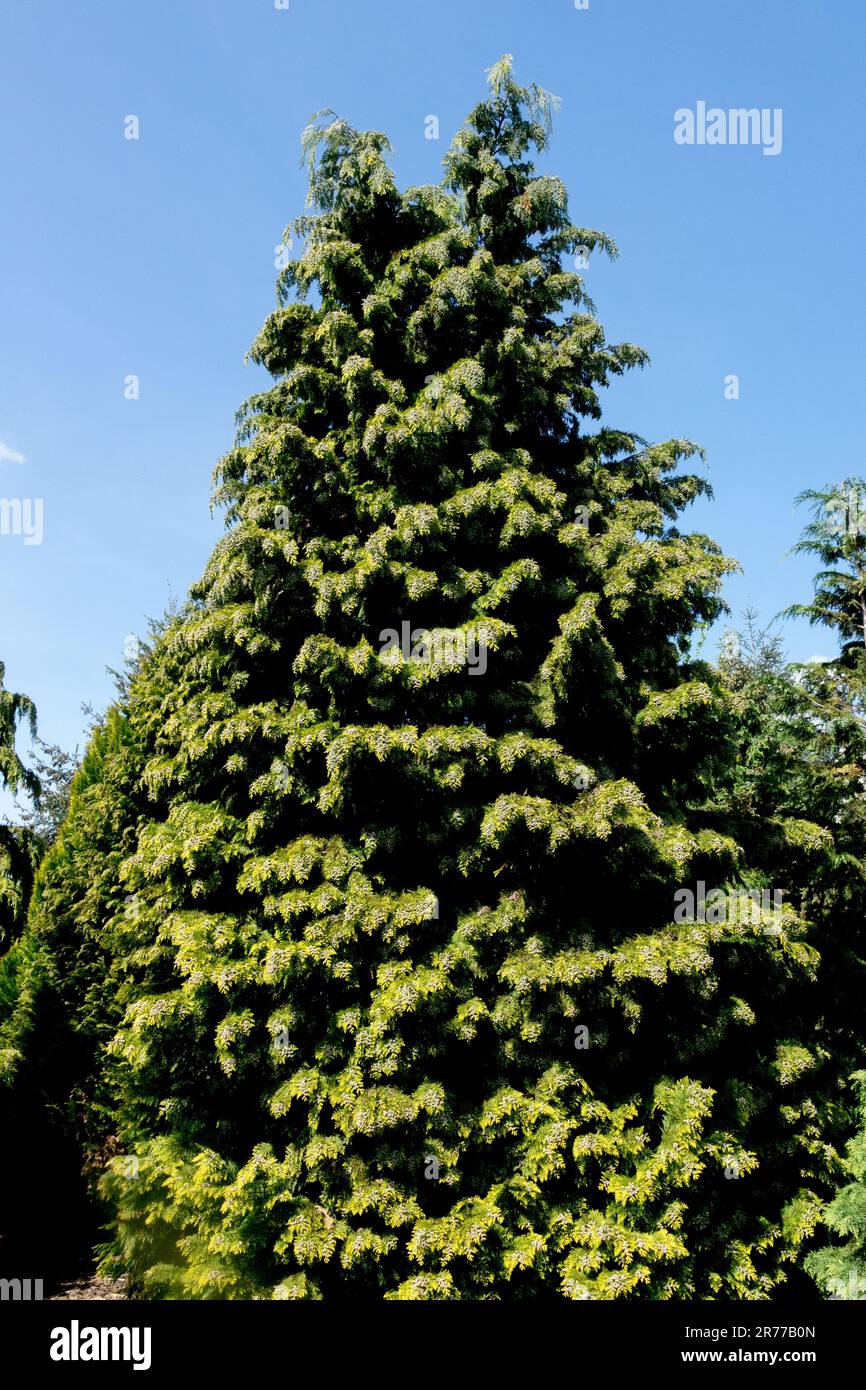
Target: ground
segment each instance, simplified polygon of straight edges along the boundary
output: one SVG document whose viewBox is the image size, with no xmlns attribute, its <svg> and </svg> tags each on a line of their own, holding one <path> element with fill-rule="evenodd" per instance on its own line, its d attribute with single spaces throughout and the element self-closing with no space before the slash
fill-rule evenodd
<svg viewBox="0 0 866 1390">
<path fill-rule="evenodd" d="M 97 1301 L 125 1300 L 127 1296 L 125 1281 L 102 1278 L 94 1275 L 60 1285 L 49 1301 L 69 1300 L 80 1301 Z"/>
</svg>

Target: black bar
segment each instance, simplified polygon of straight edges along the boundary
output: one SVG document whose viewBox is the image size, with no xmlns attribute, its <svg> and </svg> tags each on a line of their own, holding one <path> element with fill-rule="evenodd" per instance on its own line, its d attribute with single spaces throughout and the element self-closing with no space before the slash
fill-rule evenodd
<svg viewBox="0 0 866 1390">
<path fill-rule="evenodd" d="M 434 1386 L 438 1366 L 455 1390 L 476 1380 L 486 1387 L 496 1366 L 512 1379 L 520 1363 L 532 1365 L 534 1378 L 549 1375 L 566 1388 L 593 1373 L 609 1377 L 635 1371 L 645 1376 L 677 1370 L 698 1378 L 715 1366 L 730 1373 L 808 1371 L 823 1381 L 859 1362 L 866 1322 L 858 1302 L 701 1303 L 529 1302 L 372 1303 L 170 1302 L 48 1300 L 0 1304 L 3 1368 L 16 1363 L 57 1383 L 132 1375 L 137 1382 L 191 1372 L 217 1375 L 221 1385 L 232 1375 L 251 1371 L 278 1376 L 280 1388 L 307 1379 L 376 1373 L 378 1380 Z M 97 1349 L 110 1357 L 115 1348 L 128 1359 L 84 1360 L 80 1355 Z M 52 1345 L 59 1352 L 78 1352 L 79 1360 L 52 1360 Z M 127 1329 L 103 1339 L 99 1329 Z"/>
</svg>

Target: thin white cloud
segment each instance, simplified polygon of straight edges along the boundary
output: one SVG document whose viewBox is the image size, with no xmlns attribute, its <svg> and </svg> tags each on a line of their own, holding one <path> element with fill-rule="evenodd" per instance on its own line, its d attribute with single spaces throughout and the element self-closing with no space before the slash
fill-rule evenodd
<svg viewBox="0 0 866 1390">
<path fill-rule="evenodd" d="M 17 464 L 26 462 L 26 456 L 0 440 L 0 462 L 7 462 Z"/>
</svg>

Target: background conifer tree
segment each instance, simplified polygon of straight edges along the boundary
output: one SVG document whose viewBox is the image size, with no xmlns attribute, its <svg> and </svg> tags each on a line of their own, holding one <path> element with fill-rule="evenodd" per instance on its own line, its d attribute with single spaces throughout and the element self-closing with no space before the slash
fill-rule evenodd
<svg viewBox="0 0 866 1390">
<path fill-rule="evenodd" d="M 793 604 L 786 612 L 792 616 L 805 616 L 810 622 L 827 626 L 838 634 L 842 643 L 841 658 L 850 666 L 862 666 L 866 644 L 866 481 L 853 475 L 840 483 L 803 491 L 796 500 L 811 505 L 812 519 L 795 548 L 797 552 L 815 555 L 825 567 L 815 575 L 813 601 L 807 604 Z"/>
<path fill-rule="evenodd" d="M 0 826 L 0 952 L 7 948 L 22 929 L 40 851 L 40 841 L 27 827 L 4 821 Z M 38 777 L 23 764 L 15 746 L 16 732 L 22 723 L 28 725 L 32 736 L 36 736 L 36 711 L 32 701 L 26 696 L 4 689 L 5 665 L 0 661 L 0 787 L 14 794 L 20 790 L 37 798 L 41 788 Z"/>
<path fill-rule="evenodd" d="M 806 987 L 796 1007 L 803 1036 L 812 1038 L 811 1086 L 803 1104 L 813 1113 L 814 1144 L 847 1145 L 847 1157 L 831 1167 L 836 1193 L 823 1213 L 822 1226 L 845 1241 L 808 1253 L 804 1266 L 827 1296 L 838 1299 L 866 1299 L 863 1182 L 863 1066 L 866 1059 L 862 1004 L 866 982 L 866 832 L 863 781 L 866 764 L 866 700 L 864 696 L 864 616 L 866 609 L 866 482 L 851 476 L 840 483 L 804 492 L 797 501 L 809 503 L 812 515 L 795 550 L 818 557 L 822 567 L 815 577 L 813 601 L 786 610 L 828 630 L 838 647 L 835 657 L 796 665 L 785 664 L 778 641 L 748 622 L 745 633 L 727 642 L 719 665 L 735 706 L 738 750 L 723 808 L 726 827 L 766 869 L 780 873 L 780 855 L 786 859 L 785 878 L 800 912 L 809 919 L 821 956 L 816 988 Z M 778 817 L 800 817 L 805 830 L 798 854 L 787 843 L 775 842 Z"/>
<path fill-rule="evenodd" d="M 852 1078 L 859 1090 L 860 1106 L 860 1129 L 848 1144 L 844 1176 L 846 1180 L 824 1212 L 823 1222 L 832 1234 L 843 1238 L 843 1243 L 826 1246 L 808 1255 L 805 1262 L 808 1271 L 827 1295 L 833 1300 L 852 1301 L 866 1301 L 866 1073 L 858 1072 Z"/>
<path fill-rule="evenodd" d="M 45 743 L 36 736 L 33 760 L 33 770 L 39 782 L 40 789 L 39 796 L 31 806 L 21 809 L 21 821 L 46 848 L 53 844 L 68 812 L 72 782 L 80 761 L 77 752 L 70 754 L 58 745 Z"/>
<path fill-rule="evenodd" d="M 70 757 L 54 747 L 42 745 L 40 793 L 20 830 L 41 858 L 30 902 L 27 925 L 0 959 L 0 1131 L 9 1138 L 0 1148 L 0 1275 L 16 1277 L 37 1266 L 48 1287 L 91 1267 L 93 1242 L 103 1215 L 87 1185 L 116 1150 L 116 1093 L 106 1074 L 103 1056 L 119 1020 L 117 972 L 123 969 L 125 942 L 112 939 L 107 926 L 117 905 L 116 886 L 120 863 L 134 843 L 136 813 L 130 790 L 142 772 L 129 747 L 129 721 L 115 708 L 94 729 L 87 753 L 70 786 Z"/>
</svg>

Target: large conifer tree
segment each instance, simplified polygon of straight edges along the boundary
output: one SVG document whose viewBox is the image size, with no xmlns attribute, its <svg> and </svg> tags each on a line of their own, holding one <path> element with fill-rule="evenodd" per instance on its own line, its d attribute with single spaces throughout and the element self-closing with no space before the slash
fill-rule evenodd
<svg viewBox="0 0 866 1390">
<path fill-rule="evenodd" d="M 801 1105 L 812 1058 L 785 1006 L 815 966 L 801 923 L 789 910 L 775 926 L 675 920 L 673 895 L 682 884 L 750 882 L 752 866 L 706 810 L 730 762 L 729 702 L 691 651 L 693 637 L 720 612 L 719 586 L 729 564 L 708 537 L 679 531 L 679 512 L 708 486 L 680 465 L 696 451 L 683 440 L 653 446 L 598 422 L 600 389 L 645 354 L 607 341 L 570 259 L 580 248 L 613 253 L 604 235 L 571 224 L 563 185 L 529 161 L 546 147 L 552 102 L 541 89 L 518 87 L 506 58 L 447 155 L 445 184 L 399 192 L 386 161 L 387 139 L 324 115 L 308 130 L 312 210 L 292 227 L 304 248 L 280 275 L 280 301 L 251 350 L 276 381 L 243 408 L 238 442 L 217 471 L 229 525 L 189 603 L 144 662 L 114 723 L 116 748 L 101 740 L 105 831 L 94 850 L 76 825 L 98 803 L 79 794 L 44 871 L 32 930 L 74 966 L 102 1087 L 99 1114 L 123 1149 L 104 1188 L 118 1212 L 120 1254 L 149 1291 L 189 1297 L 768 1297 L 815 1215 L 814 1185 L 828 1160 Z M 812 832 L 787 821 L 777 828 L 796 854 Z M 121 1027 L 108 1049 L 101 1035 L 114 1008 Z"/>
</svg>

